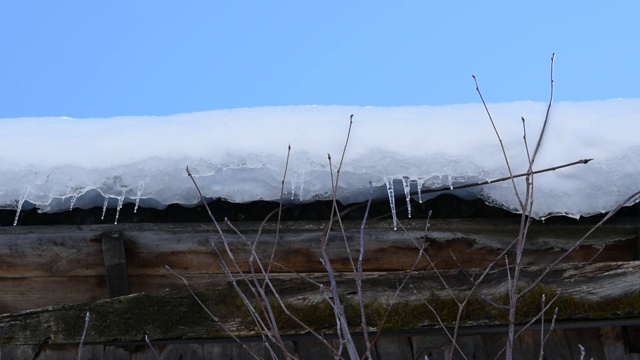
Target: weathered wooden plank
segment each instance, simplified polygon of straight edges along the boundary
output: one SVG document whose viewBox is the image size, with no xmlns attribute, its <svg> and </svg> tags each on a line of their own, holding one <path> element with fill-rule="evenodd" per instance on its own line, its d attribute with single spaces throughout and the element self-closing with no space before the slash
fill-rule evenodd
<svg viewBox="0 0 640 360">
<path fill-rule="evenodd" d="M 212 251 L 212 241 L 221 251 L 223 247 L 218 235 L 200 225 L 180 224 L 168 224 L 140 225 L 125 224 L 121 226 L 70 227 L 0 228 L 0 277 L 10 277 L 96 275 L 104 274 L 101 244 L 101 234 L 116 230 L 123 234 L 129 274 L 163 274 L 165 265 L 191 273 L 221 273 L 220 259 Z M 441 269 L 458 268 L 449 251 L 454 253 L 462 267 L 471 268 L 484 266 L 488 260 L 496 257 L 517 234 L 517 227 L 510 225 L 498 227 L 493 223 L 469 222 L 455 226 L 446 222 L 434 222 L 425 237 L 424 231 L 414 230 L 406 232 L 372 228 L 365 232 L 365 271 L 391 271 L 408 269 L 415 260 L 417 252 L 416 243 L 427 242 L 429 254 Z M 306 272 L 325 271 L 319 260 L 322 228 L 305 230 L 282 230 L 277 244 L 276 261 L 289 269 Z M 569 262 L 589 261 L 600 245 L 608 244 L 597 261 L 632 261 L 637 250 L 636 229 L 631 226 L 610 226 L 596 233 L 580 248 L 565 260 Z M 549 263 L 588 230 L 589 226 L 533 226 L 530 232 L 523 261 L 525 265 Z M 336 269 L 342 271 L 351 268 L 342 235 L 335 232 L 331 235 L 328 251 Z M 246 272 L 249 246 L 238 234 L 227 233 L 226 237 L 242 268 Z M 271 230 L 263 232 L 256 247 L 259 256 L 269 257 L 275 243 L 275 233 Z M 357 254 L 359 230 L 346 230 L 347 242 L 354 258 Z M 248 228 L 243 232 L 250 241 L 256 241 L 256 230 Z M 420 270 L 428 266 L 424 260 L 417 266 Z M 280 267 L 274 267 L 273 271 L 282 271 Z"/>
<path fill-rule="evenodd" d="M 70 276 L 64 277 L 0 278 L 0 313 L 8 313 L 65 304 L 95 301 L 106 298 L 107 294 L 104 276 Z"/>
<path fill-rule="evenodd" d="M 14 229 L 0 228 L 0 276 L 5 277 L 62 276 L 87 275 L 104 274 L 104 270 L 101 245 L 101 230 L 88 228 L 86 229 L 46 227 L 44 228 L 19 228 Z"/>
<path fill-rule="evenodd" d="M 116 231 L 102 233 L 102 243 L 103 255 L 106 273 L 108 293 L 110 298 L 128 295 L 129 291 L 127 265 L 125 257 L 123 233 Z"/>
<path fill-rule="evenodd" d="M 142 294 L 100 301 L 89 304 L 72 305 L 0 316 L 0 327 L 7 342 L 17 344 L 38 344 L 46 340 L 52 343 L 76 342 L 83 328 L 85 311 L 92 313 L 87 338 L 87 342 L 138 341 L 146 333 L 153 339 L 226 337 L 225 332 L 203 310 L 189 294 L 170 293 L 160 296 Z M 565 295 L 555 303 L 560 307 L 559 320 L 582 319 L 605 319 L 640 315 L 640 284 L 637 280 L 640 262 L 590 264 L 585 267 L 575 264 L 561 265 L 546 276 L 544 292 L 551 298 L 555 287 L 565 288 Z M 391 329 L 417 329 L 436 326 L 435 318 L 424 305 L 424 301 L 430 301 L 443 321 L 450 323 L 454 317 L 452 310 L 453 302 L 434 271 L 412 273 L 392 310 L 387 326 Z M 320 274 L 312 274 L 306 277 L 274 275 L 272 281 L 288 308 L 311 326 L 321 328 L 326 332 L 334 331 L 333 317 L 324 303 L 318 284 L 328 285 L 328 278 Z M 199 298 L 239 336 L 256 336 L 255 328 L 243 304 L 237 298 L 233 289 L 226 285 L 201 291 Z M 367 274 L 363 282 L 364 299 L 366 311 L 372 314 L 368 321 L 373 330 L 378 326 L 380 318 L 375 316 L 391 301 L 398 284 L 406 278 L 408 273 L 389 273 Z M 481 300 L 477 299 L 469 305 L 470 311 L 463 318 L 464 325 L 483 325 L 501 323 L 505 314 L 493 309 Z M 348 310 L 347 315 L 353 325 L 360 323 L 353 275 L 340 273 L 336 275 L 339 291 Z M 508 280 L 503 269 L 490 272 L 478 290 L 497 301 L 503 296 Z M 460 297 L 472 284 L 459 271 L 449 270 L 440 273 L 454 295 Z M 538 312 L 541 293 L 537 291 L 530 300 L 524 299 L 520 305 L 523 319 L 529 318 Z M 281 313 L 278 317 L 282 333 L 289 334 L 305 332 Z M 543 271 L 544 267 L 522 269 L 522 284 L 529 282 Z M 477 271 L 469 274 L 478 277 Z"/>
<path fill-rule="evenodd" d="M 40 277 L 22 278 L 0 278 L 0 314 L 17 312 L 66 304 L 73 304 L 90 302 L 108 298 L 106 282 L 106 276 L 95 276 Z M 167 272 L 163 275 L 130 275 L 128 279 L 131 293 L 145 293 L 159 295 L 174 291 L 187 291 L 184 282 L 174 275 Z M 225 274 L 184 274 L 194 289 L 199 289 L 222 286 L 229 281 Z"/>
<path fill-rule="evenodd" d="M 108 291 L 101 236 L 116 231 L 122 235 L 130 291 L 157 294 L 184 287 L 178 278 L 168 275 L 165 265 L 190 278 L 196 287 L 216 286 L 223 282 L 221 260 L 230 265 L 226 252 L 221 258 L 211 249 L 214 242 L 219 250 L 224 248 L 219 236 L 201 224 L 124 224 L 124 225 L 20 227 L 0 228 L 0 312 L 12 312 L 41 307 L 93 301 L 107 297 Z M 374 221 L 365 233 L 364 271 L 371 272 L 408 270 L 418 257 L 417 245 L 426 241 L 426 251 L 438 269 L 477 268 L 485 266 L 501 252 L 517 232 L 517 226 L 513 222 L 453 221 L 433 221 L 427 234 L 414 223 L 407 232 L 389 230 Z M 324 266 L 320 262 L 320 240 L 324 223 L 303 223 L 295 225 L 283 224 L 271 269 L 273 273 L 304 272 L 325 272 Z M 564 262 L 582 262 L 590 260 L 603 243 L 607 245 L 595 261 L 611 262 L 632 260 L 638 250 L 637 231 L 635 225 L 622 224 L 605 227 L 567 258 Z M 587 230 L 588 226 L 537 226 L 532 227 L 523 260 L 524 265 L 541 265 L 551 262 Z M 328 250 L 334 269 L 340 272 L 351 272 L 351 260 L 358 256 L 359 224 L 347 224 L 346 241 L 352 253 L 349 258 L 342 235 L 337 232 L 331 234 Z M 248 273 L 249 246 L 242 237 L 226 229 L 226 238 L 241 270 Z M 268 224 L 256 246 L 257 252 L 262 259 L 270 258 L 276 241 L 273 224 Z M 257 234 L 256 224 L 242 224 L 238 226 L 250 241 L 255 241 Z M 431 269 L 423 257 L 418 263 L 416 270 Z M 121 273 L 126 270 L 120 261 Z"/>
</svg>

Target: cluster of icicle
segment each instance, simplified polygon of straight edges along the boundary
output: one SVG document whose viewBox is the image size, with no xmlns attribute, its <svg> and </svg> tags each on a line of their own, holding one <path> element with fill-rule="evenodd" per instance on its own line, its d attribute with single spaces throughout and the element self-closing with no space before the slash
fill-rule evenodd
<svg viewBox="0 0 640 360">
<path fill-rule="evenodd" d="M 387 177 L 385 179 L 386 186 L 388 194 L 389 202 L 391 208 L 394 230 L 397 230 L 397 214 L 395 202 L 395 198 L 394 181 L 396 180 L 401 181 L 405 196 L 408 215 L 410 219 L 412 215 L 411 204 L 411 184 L 415 182 L 418 190 L 418 202 L 423 203 L 422 191 L 426 179 L 421 177 L 412 180 L 409 176 L 404 176 L 399 178 Z M 453 191 L 453 184 L 449 174 L 449 189 Z"/>
<path fill-rule="evenodd" d="M 114 198 L 118 200 L 114 224 L 117 224 L 120 212 L 129 189 L 125 186 L 121 188 L 122 193 L 118 195 L 104 194 L 104 200 L 101 219 L 104 220 L 107 209 L 111 198 Z M 20 214 L 28 195 L 31 190 L 31 186 L 27 185 L 24 188 L 18 201 L 16 214 L 14 219 L 13 226 L 17 226 Z M 139 203 L 144 190 L 144 181 L 139 181 L 137 191 L 136 190 L 134 213 L 136 213 L 139 206 Z M 73 210 L 74 205 L 79 195 L 78 193 L 71 194 L 71 186 L 68 187 L 66 197 L 64 198 L 71 197 L 69 211 Z M 39 211 L 43 211 L 41 208 Z"/>
<path fill-rule="evenodd" d="M 417 200 L 421 203 L 423 202 L 422 192 L 426 179 L 421 177 L 413 179 L 407 176 L 401 177 L 386 177 L 385 182 L 390 206 L 392 214 L 394 231 L 397 230 L 397 215 L 395 201 L 395 196 L 394 183 L 401 182 L 407 204 L 408 217 L 411 218 L 411 188 L 412 184 L 416 185 L 418 192 Z M 109 205 L 110 199 L 117 199 L 116 213 L 114 223 L 117 224 L 120 212 L 128 193 L 130 193 L 132 189 L 122 186 L 120 194 L 115 195 L 111 194 L 103 194 L 104 200 L 102 207 L 102 214 L 101 218 L 103 221 Z M 290 200 L 302 199 L 304 187 L 304 171 L 300 178 L 297 177 L 291 180 Z M 31 190 L 31 186 L 27 185 L 22 192 L 17 205 L 17 209 L 13 225 L 17 225 L 22 208 Z M 143 193 L 145 185 L 144 181 L 139 181 L 135 196 L 135 202 L 134 213 L 136 213 Z M 65 197 L 70 199 L 69 211 L 73 210 L 77 198 L 82 194 L 72 193 L 72 187 L 70 186 Z M 453 184 L 450 177 L 449 180 L 448 188 L 453 190 Z"/>
</svg>

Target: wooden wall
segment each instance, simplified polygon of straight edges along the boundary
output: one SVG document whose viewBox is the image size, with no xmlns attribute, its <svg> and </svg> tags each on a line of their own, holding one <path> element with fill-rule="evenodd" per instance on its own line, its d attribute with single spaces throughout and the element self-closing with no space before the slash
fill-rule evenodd
<svg viewBox="0 0 640 360">
<path fill-rule="evenodd" d="M 141 318 L 144 314 L 126 304 L 171 299 L 193 302 L 182 280 L 167 270 L 166 265 L 188 280 L 194 290 L 227 289 L 230 282 L 220 266 L 229 256 L 218 257 L 211 246 L 222 247 L 220 236 L 212 231 L 209 224 L 124 224 L 120 225 L 0 227 L 0 314 L 0 339 L 2 359 L 66 359 L 75 357 L 84 311 L 100 309 L 103 304 L 121 304 L 131 324 L 139 324 L 117 333 L 110 333 L 106 323 L 121 321 L 107 312 L 93 315 L 82 359 L 155 359 L 155 355 L 141 339 L 147 332 L 164 359 L 230 359 L 247 358 L 239 344 L 212 340 L 210 324 L 188 322 L 188 314 L 179 313 L 181 306 L 155 309 L 186 320 L 173 328 L 161 329 Z M 418 247 L 423 244 L 439 275 L 424 258 L 419 259 L 410 283 L 425 292 L 418 294 L 404 293 L 401 300 L 418 302 L 421 297 L 444 295 L 439 277 L 443 276 L 455 293 L 468 291 L 469 283 L 461 274 L 461 268 L 473 277 L 510 244 L 517 234 L 517 223 L 510 220 L 433 220 L 425 232 L 425 222 L 403 222 L 406 231 L 392 231 L 389 222 L 370 222 L 366 228 L 364 255 L 365 287 L 369 299 L 389 299 L 394 289 L 406 276 L 419 254 Z M 566 292 L 580 301 L 589 302 L 611 299 L 611 303 L 625 297 L 640 296 L 638 224 L 627 222 L 604 226 L 592 235 L 548 276 L 545 285 L 565 288 Z M 283 224 L 277 236 L 273 224 L 269 224 L 260 232 L 256 223 L 239 223 L 240 236 L 227 226 L 225 237 L 243 272 L 249 271 L 249 240 L 263 259 L 268 259 L 276 245 L 273 276 L 284 296 L 292 301 L 319 298 L 318 289 L 305 283 L 298 274 L 303 273 L 320 283 L 327 282 L 324 268 L 320 262 L 320 242 L 326 222 L 296 222 Z M 579 359 L 577 343 L 587 347 L 587 355 L 600 359 L 636 359 L 638 310 L 622 303 L 613 314 L 606 314 L 587 327 L 575 325 L 577 319 L 565 318 L 552 333 L 544 348 L 549 359 Z M 590 229 L 590 225 L 546 225 L 537 223 L 530 231 L 524 256 L 523 280 L 532 279 Z M 422 321 L 400 334 L 385 334 L 375 346 L 376 359 L 439 359 L 446 355 L 448 341 L 444 335 L 431 331 L 435 324 Z M 351 260 L 358 257 L 359 222 L 347 223 L 344 235 L 335 228 L 330 237 L 328 251 L 340 285 L 346 297 L 354 293 Z M 469 358 L 484 359 L 494 358 L 504 342 L 504 332 L 488 332 L 484 326 L 472 328 L 458 341 Z M 292 335 L 286 344 L 302 359 L 325 359 L 330 355 L 316 340 Z M 517 346 L 517 359 L 539 358 L 539 332 L 531 332 L 521 337 Z M 498 264 L 482 289 L 487 294 L 497 294 L 507 281 L 506 268 Z M 264 350 L 261 342 L 247 341 L 248 346 L 263 355 Z M 238 335 L 252 336 L 250 323 L 247 328 L 237 327 Z M 479 325 L 484 319 L 466 322 L 466 326 Z M 70 318 L 74 323 L 71 331 L 65 328 Z M 629 321 L 621 325 L 612 321 Z"/>
</svg>

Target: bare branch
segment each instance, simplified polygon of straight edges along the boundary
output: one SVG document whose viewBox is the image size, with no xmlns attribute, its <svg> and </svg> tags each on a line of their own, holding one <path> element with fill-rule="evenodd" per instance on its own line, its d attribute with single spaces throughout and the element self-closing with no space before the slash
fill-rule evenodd
<svg viewBox="0 0 640 360">
<path fill-rule="evenodd" d="M 366 320 L 364 298 L 362 289 L 363 273 L 363 268 L 362 266 L 364 254 L 364 231 L 368 216 L 373 196 L 373 187 L 371 182 L 369 182 L 369 197 L 362 223 L 360 228 L 359 241 L 359 254 L 357 266 L 356 277 L 357 292 L 358 296 L 361 316 L 361 325 L 364 337 L 366 348 L 365 358 L 372 359 L 371 351 L 372 345 L 369 339 L 367 322 Z"/>
<path fill-rule="evenodd" d="M 276 228 L 276 236 L 271 255 L 270 260 L 267 267 L 266 276 L 268 276 L 271 270 L 271 265 L 275 256 L 275 254 L 279 237 L 280 224 L 282 212 L 284 196 L 284 188 L 289 162 L 291 151 L 291 147 L 289 144 L 288 148 L 284 172 L 281 185 L 280 199 L 279 204 L 277 221 Z"/>
<path fill-rule="evenodd" d="M 530 167 L 532 167 L 537 155 L 542 143 L 543 138 L 547 125 L 549 119 L 553 101 L 554 95 L 554 67 L 555 53 L 553 53 L 551 58 L 550 65 L 550 96 L 544 120 L 543 126 L 540 133 L 539 138 L 530 163 Z"/>
<path fill-rule="evenodd" d="M 474 81 L 476 86 L 476 90 L 479 96 L 494 130 L 495 133 L 499 141 L 502 152 L 508 171 L 510 179 L 512 183 L 515 195 L 519 202 L 521 207 L 524 207 L 523 202 L 520 196 L 518 191 L 514 180 L 513 173 L 502 139 L 496 126 L 492 116 L 481 92 L 478 83 L 476 76 L 472 75 Z"/>
<path fill-rule="evenodd" d="M 544 347 L 544 339 L 545 341 L 544 332 L 544 315 L 546 296 L 543 292 L 541 299 L 541 320 L 540 341 L 540 349 L 539 360 L 543 360 L 544 350 L 543 345 Z"/>
<path fill-rule="evenodd" d="M 85 320 L 84 328 L 81 336 L 78 348 L 78 352 L 77 359 L 79 360 L 81 359 L 82 349 L 85 339 L 89 323 L 90 318 L 90 314 L 88 310 L 86 313 Z"/>
<path fill-rule="evenodd" d="M 334 313 L 337 323 L 338 333 L 341 343 L 345 345 L 350 359 L 355 360 L 359 358 L 355 344 L 351 336 L 346 319 L 343 306 L 339 297 L 333 268 L 330 261 L 327 250 L 327 245 L 332 226 L 334 219 L 334 214 L 337 214 L 337 218 L 344 238 L 345 237 L 344 230 L 337 207 L 337 191 L 340 174 L 347 148 L 353 122 L 353 114 L 350 118 L 349 128 L 345 142 L 341 158 L 336 174 L 335 181 L 334 180 L 331 157 L 328 153 L 328 158 L 332 187 L 332 207 L 329 222 L 325 229 L 321 242 L 321 261 L 327 272 L 330 282 L 330 289 L 333 295 Z M 355 272 L 355 266 L 350 252 L 347 246 L 348 257 Z"/>
<path fill-rule="evenodd" d="M 161 357 L 157 351 L 156 351 L 147 335 L 145 333 L 145 341 L 149 347 L 156 358 L 157 360 L 161 360 Z"/>
</svg>

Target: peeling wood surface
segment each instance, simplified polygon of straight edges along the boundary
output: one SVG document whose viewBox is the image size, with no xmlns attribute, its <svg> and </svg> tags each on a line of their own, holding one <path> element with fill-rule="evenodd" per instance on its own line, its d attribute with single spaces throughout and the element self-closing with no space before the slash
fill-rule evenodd
<svg viewBox="0 0 640 360">
<path fill-rule="evenodd" d="M 102 242 L 102 234 L 119 231 L 123 237 L 130 292 L 156 294 L 182 288 L 181 281 L 167 272 L 165 265 L 192 279 L 195 285 L 216 285 L 223 280 L 220 259 L 212 249 L 212 242 L 220 249 L 224 248 L 219 235 L 212 232 L 210 224 L 124 224 L 120 225 L 7 227 L 0 229 L 0 314 L 56 305 L 94 301 L 108 297 Z M 365 234 L 364 272 L 404 271 L 410 268 L 418 255 L 418 246 L 424 242 L 429 255 L 438 269 L 457 269 L 458 265 L 451 255 L 452 252 L 461 266 L 467 269 L 486 267 L 516 236 L 518 227 L 514 221 L 458 220 L 432 221 L 426 234 L 424 222 L 404 222 L 407 231 L 392 231 L 388 222 L 368 222 Z M 320 262 L 320 240 L 326 222 L 297 222 L 282 224 L 272 271 L 284 273 L 297 272 L 310 273 L 326 271 Z M 595 261 L 602 262 L 632 261 L 638 252 L 637 227 L 633 224 L 607 225 L 596 232 L 577 250 L 568 257 L 565 263 L 589 261 L 602 245 L 607 245 Z M 577 239 L 586 233 L 590 226 L 548 226 L 536 224 L 530 231 L 523 263 L 528 266 L 547 264 L 554 260 Z M 259 239 L 255 249 L 264 260 L 269 257 L 276 242 L 274 224 L 268 224 L 258 239 L 258 223 L 238 223 L 237 227 L 251 243 Z M 329 242 L 329 255 L 336 271 L 350 271 L 350 261 L 343 236 L 334 229 Z M 248 271 L 249 246 L 241 236 L 226 228 L 225 236 L 243 271 Z M 353 258 L 357 258 L 359 226 L 358 222 L 346 224 L 346 239 Z M 429 269 L 429 264 L 423 258 L 417 265 L 418 270 Z M 225 253 L 222 258 L 229 261 Z"/>
</svg>

